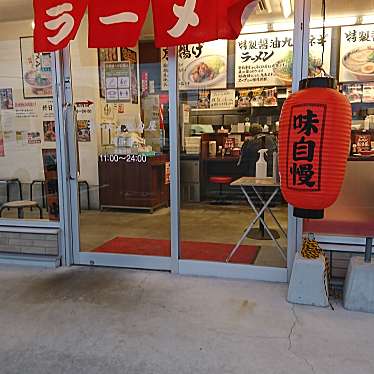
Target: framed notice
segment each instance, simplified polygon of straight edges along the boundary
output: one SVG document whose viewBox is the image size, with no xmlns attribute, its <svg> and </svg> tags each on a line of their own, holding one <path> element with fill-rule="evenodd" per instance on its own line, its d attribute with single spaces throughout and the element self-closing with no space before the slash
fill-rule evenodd
<svg viewBox="0 0 374 374">
<path fill-rule="evenodd" d="M 240 35 L 236 41 L 235 64 L 235 87 L 240 88 L 264 86 L 292 86 L 293 62 L 293 31 L 277 32 Z M 322 29 L 312 29 L 310 32 L 310 45 L 309 70 L 311 76 L 317 76 L 322 72 L 318 69 L 322 63 L 322 58 L 323 44 L 325 47 L 324 60 L 323 69 L 328 73 L 330 69 L 331 43 L 331 29 L 326 29 L 324 37 Z"/>
<path fill-rule="evenodd" d="M 374 24 L 369 24 L 367 25 L 359 25 L 343 27 L 341 29 L 340 58 L 340 71 L 339 82 L 361 82 L 374 81 Z"/>
<path fill-rule="evenodd" d="M 180 90 L 199 89 L 224 89 L 227 85 L 227 41 L 222 40 L 215 41 L 191 45 L 178 46 L 178 78 Z M 168 57 L 167 48 L 161 49 L 161 90 L 168 90 Z"/>
<path fill-rule="evenodd" d="M 51 53 L 35 53 L 34 48 L 33 37 L 20 37 L 20 48 L 22 73 L 23 91 L 24 100 L 25 99 L 49 98 L 53 96 L 52 89 Z"/>
<path fill-rule="evenodd" d="M 108 103 L 131 102 L 130 91 L 130 78 L 130 63 L 127 61 L 123 62 L 105 63 L 105 92 L 106 102 Z"/>
</svg>

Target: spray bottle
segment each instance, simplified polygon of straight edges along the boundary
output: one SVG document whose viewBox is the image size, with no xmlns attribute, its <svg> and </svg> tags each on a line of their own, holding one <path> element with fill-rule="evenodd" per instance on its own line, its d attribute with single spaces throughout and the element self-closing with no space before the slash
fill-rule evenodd
<svg viewBox="0 0 374 374">
<path fill-rule="evenodd" d="M 258 152 L 260 155 L 259 159 L 256 164 L 256 178 L 263 179 L 267 177 L 267 163 L 264 156 L 267 152 L 269 150 L 265 149 L 260 149 Z"/>
</svg>

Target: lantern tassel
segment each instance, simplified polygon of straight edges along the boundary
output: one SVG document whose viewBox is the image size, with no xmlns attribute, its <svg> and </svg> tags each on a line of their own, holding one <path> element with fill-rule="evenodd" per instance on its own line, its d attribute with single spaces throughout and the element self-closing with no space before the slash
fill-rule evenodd
<svg viewBox="0 0 374 374">
<path fill-rule="evenodd" d="M 308 237 L 305 237 L 303 243 L 301 253 L 301 257 L 308 259 L 317 259 L 321 256 L 323 256 L 325 265 L 324 276 L 325 290 L 327 298 L 329 299 L 329 294 L 330 274 L 330 265 L 328 259 L 326 255 L 321 248 L 312 233 L 308 233 Z M 330 308 L 334 309 L 330 301 L 329 300 Z"/>
</svg>

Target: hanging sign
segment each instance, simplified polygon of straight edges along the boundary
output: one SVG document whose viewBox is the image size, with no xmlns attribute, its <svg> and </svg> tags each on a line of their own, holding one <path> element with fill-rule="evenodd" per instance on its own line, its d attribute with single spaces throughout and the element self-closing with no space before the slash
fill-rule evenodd
<svg viewBox="0 0 374 374">
<path fill-rule="evenodd" d="M 242 23 L 247 17 L 257 4 L 257 1 L 249 0 L 186 0 L 177 5 L 175 0 L 152 0 L 154 19 L 156 47 L 173 46 L 209 41 L 220 39 L 236 39 L 239 35 L 242 28 Z"/>
<path fill-rule="evenodd" d="M 105 84 L 106 102 L 111 103 L 126 102 L 130 102 L 130 64 L 127 60 L 126 62 L 119 62 L 105 63 Z"/>
<path fill-rule="evenodd" d="M 89 0 L 89 48 L 97 48 L 116 47 L 121 46 L 134 47 L 137 43 L 148 12 L 150 0 L 123 1 L 113 0 Z"/>
<path fill-rule="evenodd" d="M 178 75 L 179 89 L 181 90 L 210 88 L 209 89 L 227 88 L 227 40 L 218 40 L 216 41 L 190 45 L 183 45 L 178 47 Z M 161 50 L 161 90 L 168 90 L 168 51 L 166 47 Z"/>
<path fill-rule="evenodd" d="M 301 218 L 323 218 L 323 210 L 335 202 L 339 194 L 344 178 L 351 135 L 352 112 L 350 104 L 344 95 L 340 94 L 336 89 L 336 83 L 333 78 L 314 78 L 302 81 L 299 91 L 289 97 L 283 106 L 280 121 L 279 144 L 279 162 L 282 192 L 288 202 L 294 206 L 294 215 Z"/>
<path fill-rule="evenodd" d="M 369 24 L 367 25 L 360 25 L 344 27 L 341 28 L 341 37 L 340 54 L 341 58 L 339 82 L 358 82 L 373 81 L 374 79 L 374 24 Z"/>
<path fill-rule="evenodd" d="M 59 0 L 33 0 L 34 12 L 34 20 L 35 24 L 34 33 L 34 48 L 36 52 L 43 52 L 54 51 L 65 48 L 69 42 L 75 38 L 88 3 L 88 0 L 71 0 L 67 1 Z"/>
<path fill-rule="evenodd" d="M 84 14 L 88 5 L 89 33 L 89 47 L 102 48 L 119 47 L 133 47 L 138 40 L 149 9 L 150 0 L 125 1 L 109 0 L 34 0 L 35 24 L 35 51 L 41 52 L 54 51 L 64 48 L 75 37 Z M 152 0 L 153 20 L 155 32 L 155 43 L 158 48 L 162 47 L 200 43 L 220 39 L 236 39 L 239 35 L 243 25 L 257 4 L 257 0 Z"/>
<path fill-rule="evenodd" d="M 235 84 L 236 88 L 263 86 L 289 86 L 292 84 L 293 64 L 293 31 L 253 34 L 240 35 L 236 42 Z M 328 74 L 330 68 L 331 44 L 331 29 L 326 29 L 325 38 L 323 38 L 323 29 L 312 29 L 310 32 L 310 45 L 309 70 L 312 76 L 320 74 L 317 68 L 321 65 L 322 57 L 323 43 L 325 46 L 324 62 L 323 67 Z"/>
</svg>

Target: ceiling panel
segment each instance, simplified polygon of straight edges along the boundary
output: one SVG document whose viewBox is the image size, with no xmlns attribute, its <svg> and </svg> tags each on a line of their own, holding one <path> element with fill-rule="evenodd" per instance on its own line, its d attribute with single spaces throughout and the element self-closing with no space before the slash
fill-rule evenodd
<svg viewBox="0 0 374 374">
<path fill-rule="evenodd" d="M 0 22 L 12 21 L 17 20 L 29 19 L 33 18 L 33 11 L 32 0 L 0 0 Z"/>
</svg>

